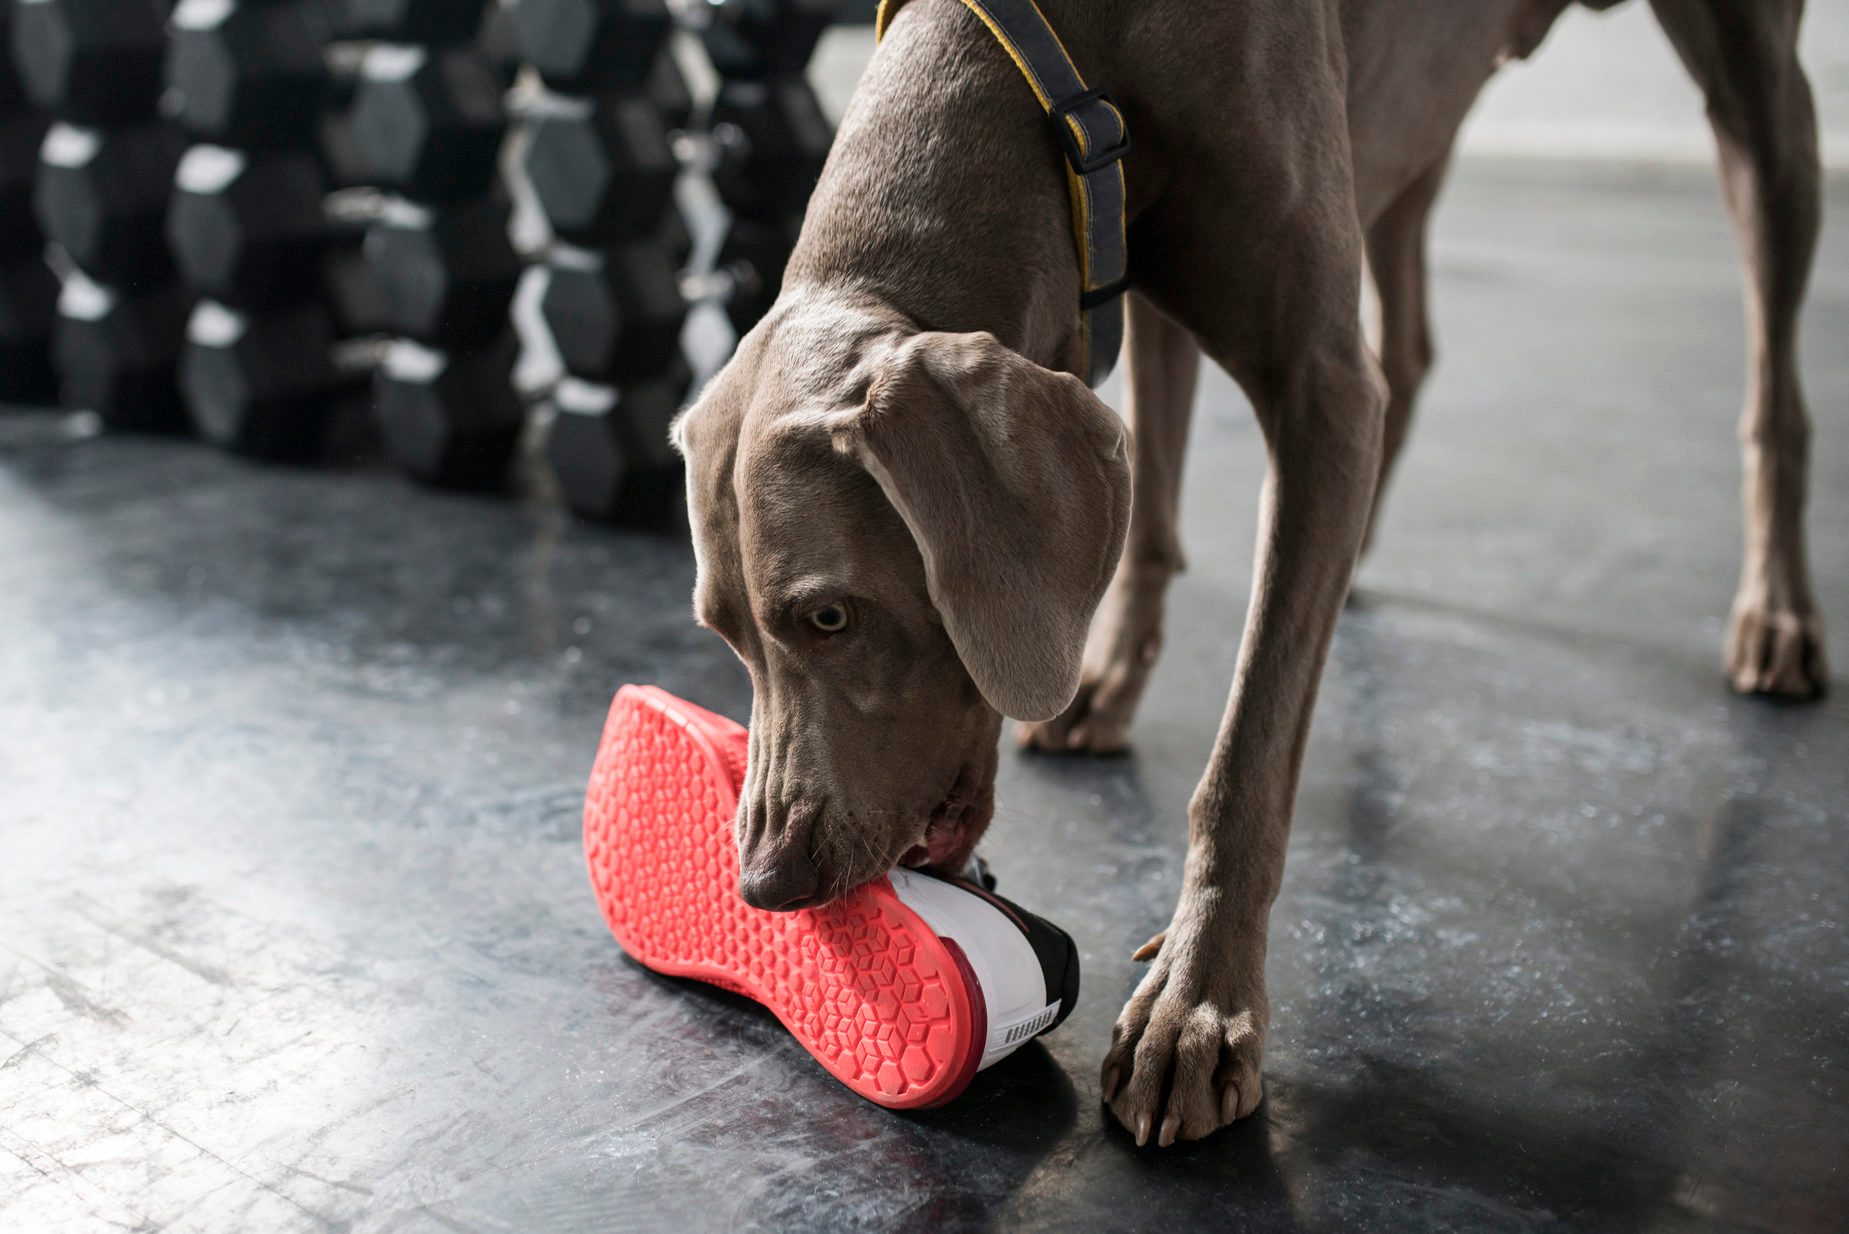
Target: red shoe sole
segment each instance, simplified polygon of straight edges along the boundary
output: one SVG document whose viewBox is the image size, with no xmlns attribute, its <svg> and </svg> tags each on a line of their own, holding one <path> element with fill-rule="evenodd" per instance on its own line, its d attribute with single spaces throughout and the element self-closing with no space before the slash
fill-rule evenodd
<svg viewBox="0 0 1849 1234">
<path fill-rule="evenodd" d="M 940 938 L 881 878 L 822 908 L 776 913 L 755 909 L 740 899 L 733 823 L 749 745 L 745 728 L 652 687 L 624 686 L 611 707 L 586 798 L 584 846 L 595 897 L 615 938 L 636 961 L 659 973 L 696 979 L 745 995 L 766 1006 L 826 1069 L 855 1092 L 885 1107 L 904 1109 L 943 1104 L 961 1093 L 977 1071 L 987 1033 L 985 1005 L 969 962 L 955 941 Z"/>
</svg>

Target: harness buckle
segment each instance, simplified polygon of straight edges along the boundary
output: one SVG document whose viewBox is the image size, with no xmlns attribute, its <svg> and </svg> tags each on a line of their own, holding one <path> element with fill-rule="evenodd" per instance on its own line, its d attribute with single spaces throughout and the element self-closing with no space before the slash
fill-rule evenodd
<svg viewBox="0 0 1849 1234">
<path fill-rule="evenodd" d="M 1072 169 L 1081 177 L 1102 169 L 1127 156 L 1132 146 L 1127 124 L 1122 118 L 1122 110 L 1106 89 L 1098 86 L 1052 104 L 1048 113 L 1061 146 Z M 1083 152 L 1078 135 L 1068 117 L 1088 104 L 1100 101 L 1108 105 L 1119 117 L 1120 140 L 1088 156 Z"/>
</svg>

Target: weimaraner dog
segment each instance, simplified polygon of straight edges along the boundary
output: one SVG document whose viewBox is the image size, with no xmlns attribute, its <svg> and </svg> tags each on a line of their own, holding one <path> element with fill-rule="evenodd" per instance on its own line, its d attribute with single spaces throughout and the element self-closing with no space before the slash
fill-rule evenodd
<svg viewBox="0 0 1849 1234">
<path fill-rule="evenodd" d="M 697 554 L 696 614 L 741 656 L 754 684 L 748 780 L 736 823 L 745 899 L 768 910 L 814 906 L 900 863 L 960 868 L 990 821 L 1002 718 L 1020 719 L 1023 744 L 1054 752 L 1119 750 L 1159 649 L 1164 590 L 1183 562 L 1176 528 L 1179 478 L 1200 354 L 1223 366 L 1249 395 L 1269 450 L 1254 584 L 1230 700 L 1187 818 L 1189 847 L 1172 923 L 1137 954 L 1152 963 L 1118 1020 L 1102 1065 L 1102 1098 L 1139 1143 L 1203 1137 L 1257 1107 L 1269 1013 L 1265 979 L 1268 911 L 1279 889 L 1305 737 L 1332 632 L 1432 354 L 1426 314 L 1425 227 L 1460 121 L 1497 65 L 1534 50 L 1569 0 L 1039 0 L 1086 80 L 1109 88 L 1129 120 L 1127 408 L 1122 420 L 1076 377 L 1079 275 L 1062 153 L 1018 69 L 960 0 L 911 0 L 898 9 L 842 124 L 775 306 L 677 425 Z M 1808 698 L 1825 684 L 1822 631 L 1807 577 L 1802 527 L 1808 430 L 1795 359 L 1796 322 L 1819 223 L 1819 170 L 1812 100 L 1794 48 L 1804 0 L 1649 0 L 1705 95 L 1746 265 L 1751 375 L 1744 419 L 1746 556 L 1725 659 L 1738 690 Z M 1379 341 L 1370 348 L 1357 310 L 1364 264 L 1379 291 Z"/>
</svg>

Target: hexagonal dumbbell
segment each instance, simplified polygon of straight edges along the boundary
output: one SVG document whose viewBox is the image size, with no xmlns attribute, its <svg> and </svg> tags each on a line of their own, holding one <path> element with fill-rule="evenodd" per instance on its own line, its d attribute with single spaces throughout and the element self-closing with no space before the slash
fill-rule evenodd
<svg viewBox="0 0 1849 1234">
<path fill-rule="evenodd" d="M 676 355 L 687 309 L 672 256 L 657 246 L 629 245 L 605 252 L 561 247 L 550 253 L 540 308 L 566 369 L 579 377 L 622 384 L 658 374 Z"/>
<path fill-rule="evenodd" d="M 14 107 L 0 112 L 0 221 L 0 254 L 37 251 L 43 239 L 30 218 L 37 171 L 37 158 L 48 123 L 37 113 Z M 11 75 L 0 71 L 0 78 Z"/>
<path fill-rule="evenodd" d="M 443 352 L 408 341 L 394 342 L 373 379 L 374 408 L 389 456 L 412 477 L 450 487 L 489 489 L 504 482 L 516 454 L 528 406 L 513 384 L 518 345 L 511 332 L 486 348 L 470 352 Z"/>
<path fill-rule="evenodd" d="M 81 125 L 108 125 L 138 122 L 152 117 L 161 88 L 162 61 L 165 53 L 164 10 L 152 0 L 15 0 L 12 32 L 13 54 L 25 93 L 35 106 L 61 119 Z"/>
<path fill-rule="evenodd" d="M 394 333 L 441 347 L 466 350 L 483 346 L 507 331 L 510 307 L 524 266 L 509 237 L 510 206 L 497 197 L 431 209 L 404 202 L 388 203 L 366 233 L 365 254 L 383 297 L 387 327 Z"/>
<path fill-rule="evenodd" d="M 645 236 L 668 209 L 680 166 L 661 112 L 647 99 L 630 96 L 605 96 L 593 99 L 546 99 L 529 108 L 525 168 L 527 178 L 555 235 L 578 244 L 601 245 Z"/>
<path fill-rule="evenodd" d="M 74 271 L 64 277 L 52 347 L 67 406 L 93 410 L 111 427 L 159 431 L 182 428 L 186 421 L 174 375 L 186 321 L 186 296 L 176 284 L 144 289 L 107 288 Z"/>
<path fill-rule="evenodd" d="M 722 306 L 740 335 L 749 330 L 774 302 L 790 249 L 781 234 L 769 226 L 738 219 L 730 227 L 712 270 L 698 275 L 679 272 L 674 256 L 659 245 L 626 245 L 605 252 L 560 246 L 550 254 L 539 308 L 566 369 L 579 378 L 622 386 L 657 376 L 679 360 L 678 343 L 689 305 L 705 301 Z"/>
<path fill-rule="evenodd" d="M 683 165 L 709 172 L 725 203 L 737 214 L 788 226 L 801 217 L 832 141 L 832 131 L 808 85 L 799 81 L 722 83 L 708 114 L 710 136 L 671 130 L 656 103 L 642 95 L 609 95 L 588 99 L 544 99 L 531 108 L 524 170 L 554 234 L 576 245 L 605 245 L 645 237 L 671 201 L 674 181 Z"/>
<path fill-rule="evenodd" d="M 179 162 L 166 230 L 176 264 L 187 283 L 208 298 L 245 308 L 258 309 L 299 302 L 319 294 L 329 229 L 323 205 L 327 189 L 318 163 L 309 153 L 275 152 L 262 154 L 202 144 L 189 149 Z"/>
<path fill-rule="evenodd" d="M 320 7 L 307 3 L 253 3 L 236 0 L 182 0 L 173 12 L 164 74 L 168 114 L 181 128 L 200 141 L 233 146 L 308 146 L 316 141 L 320 120 L 334 87 L 323 49 L 331 35 Z"/>
<path fill-rule="evenodd" d="M 653 69 L 674 24 L 665 0 L 520 0 L 513 14 L 514 35 L 526 58 L 550 88 L 568 94 L 597 94 L 642 83 Z"/>
<path fill-rule="evenodd" d="M 669 426 L 683 403 L 692 378 L 684 363 L 677 363 L 662 377 L 617 389 L 570 378 L 560 382 L 550 399 L 554 415 L 545 443 L 545 453 L 569 508 L 583 517 L 641 527 L 661 527 L 676 519 L 683 485 L 682 462 L 669 441 Z"/>
<path fill-rule="evenodd" d="M 834 134 L 811 87 L 799 78 L 767 81 L 747 80 L 722 81 L 704 116 L 704 123 L 718 149 L 709 172 L 722 199 L 734 213 L 792 228 L 799 222 L 824 165 Z"/>
<path fill-rule="evenodd" d="M 352 37 L 395 43 L 435 47 L 459 46 L 475 41 L 484 24 L 484 12 L 490 0 L 345 0 Z"/>
<path fill-rule="evenodd" d="M 49 403 L 57 398 L 57 384 L 51 362 L 51 348 L 59 291 L 57 278 L 38 254 L 24 254 L 0 261 L 0 402 L 33 405 Z"/>
<path fill-rule="evenodd" d="M 41 149 L 34 201 L 38 221 L 47 239 L 60 246 L 76 265 L 93 278 L 113 285 L 165 277 L 172 267 L 164 236 L 164 217 L 179 151 L 178 141 L 170 130 L 158 124 L 112 129 L 91 129 L 60 123 L 48 130 Z"/>
<path fill-rule="evenodd" d="M 12 47 L 12 15 L 10 11 L 0 12 L 0 114 L 9 113 L 27 100 L 16 69 Z"/>
<path fill-rule="evenodd" d="M 776 226 L 737 218 L 729 226 L 710 272 L 683 282 L 683 290 L 690 298 L 720 303 L 738 335 L 744 335 L 770 310 L 780 292 L 784 271 L 791 255 L 792 243 Z"/>
<path fill-rule="evenodd" d="M 196 305 L 185 327 L 185 343 L 179 368 L 186 404 L 201 435 L 212 443 L 241 454 L 276 461 L 297 461 L 315 458 L 327 447 L 330 429 L 342 411 L 342 396 L 360 391 L 378 359 L 374 344 L 337 345 L 332 319 L 321 305 L 303 304 L 262 313 L 241 312 L 207 299 Z"/>
<path fill-rule="evenodd" d="M 763 78 L 801 75 L 822 35 L 835 19 L 840 0 L 709 0 L 688 7 L 693 12 L 703 45 L 716 71 L 725 78 Z"/>
<path fill-rule="evenodd" d="M 354 134 L 378 185 L 422 202 L 451 202 L 486 196 L 497 176 L 499 151 L 507 127 L 501 85 L 486 57 L 470 50 L 446 51 L 407 46 L 379 46 L 365 58 L 351 113 Z"/>
</svg>

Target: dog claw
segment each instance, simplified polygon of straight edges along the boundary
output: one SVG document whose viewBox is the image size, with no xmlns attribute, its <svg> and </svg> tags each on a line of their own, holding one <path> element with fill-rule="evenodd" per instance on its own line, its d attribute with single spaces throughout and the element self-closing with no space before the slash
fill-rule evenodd
<svg viewBox="0 0 1849 1234">
<path fill-rule="evenodd" d="M 1223 1125 L 1232 1123 L 1236 1116 L 1242 1091 L 1237 1081 L 1230 1081 L 1224 1086 L 1221 1108 L 1221 1121 Z"/>
<path fill-rule="evenodd" d="M 1166 931 L 1160 933 L 1137 949 L 1131 957 L 1134 962 L 1146 962 L 1155 958 L 1159 953 L 1166 937 Z"/>
<path fill-rule="evenodd" d="M 1158 1140 L 1159 1147 L 1167 1148 L 1173 1145 L 1182 1119 L 1178 1113 L 1171 1112 L 1164 1119 Z"/>
<path fill-rule="evenodd" d="M 1115 1097 L 1121 1074 L 1121 1067 L 1113 1066 L 1104 1073 L 1102 1084 L 1102 1096 L 1104 1101 L 1109 1102 Z"/>
<path fill-rule="evenodd" d="M 1152 1120 L 1150 1114 L 1145 1113 L 1138 1115 L 1136 1131 L 1136 1145 L 1140 1148 L 1147 1145 L 1150 1134 Z"/>
</svg>

